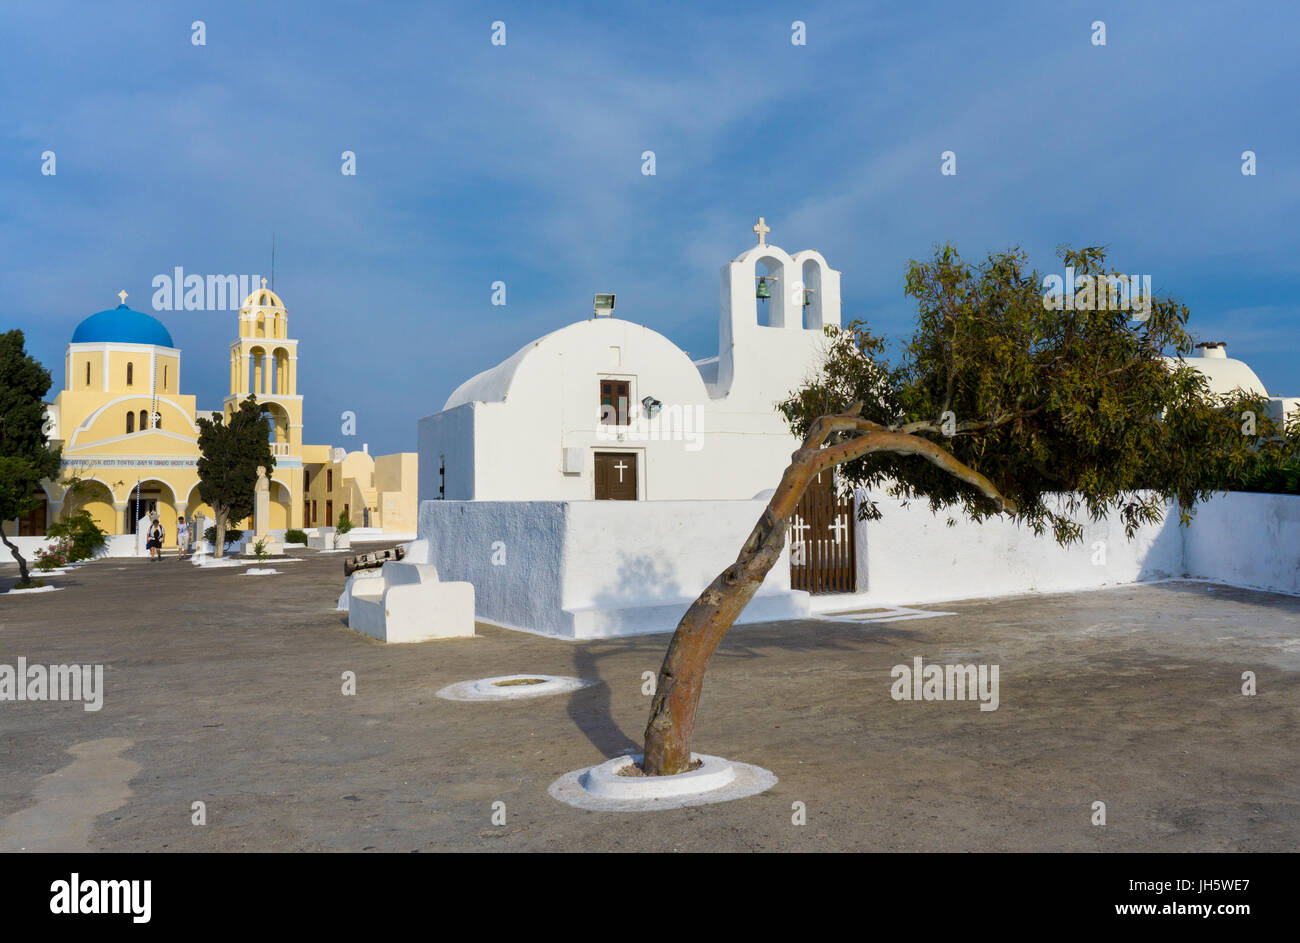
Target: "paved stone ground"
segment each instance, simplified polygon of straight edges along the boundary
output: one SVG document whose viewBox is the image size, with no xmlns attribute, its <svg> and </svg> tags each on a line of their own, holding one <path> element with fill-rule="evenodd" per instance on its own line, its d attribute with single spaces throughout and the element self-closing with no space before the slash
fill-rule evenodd
<svg viewBox="0 0 1300 943">
<path fill-rule="evenodd" d="M 103 663 L 106 695 L 99 713 L 71 703 L 0 702 L 0 848 L 133 851 L 702 850 L 1294 851 L 1300 841 L 1300 599 L 1187 582 L 944 604 L 952 616 L 877 625 L 808 620 L 734 629 L 714 658 L 702 703 L 695 749 L 769 767 L 781 782 L 763 795 L 727 804 L 637 814 L 578 811 L 549 798 L 546 787 L 560 775 L 636 746 L 648 712 L 640 674 L 657 670 L 668 636 L 576 643 L 544 639 L 480 625 L 478 638 L 389 647 L 350 632 L 332 605 L 343 584 L 341 555 L 301 551 L 273 577 L 139 560 L 102 560 L 54 580 L 61 592 L 0 597 L 0 663 Z M 974 702 L 896 702 L 890 699 L 891 667 L 920 655 L 928 662 L 1000 665 L 1000 707 L 983 713 Z M 521 672 L 575 675 L 601 682 L 573 695 L 510 703 L 456 703 L 434 697 L 438 689 L 455 681 Z M 1258 675 L 1258 696 L 1239 693 L 1246 669 Z M 341 673 L 357 674 L 357 696 L 341 695 Z M 207 825 L 191 825 L 191 803 L 207 803 Z M 1107 825 L 1089 824 L 1095 800 L 1107 803 Z M 506 803 L 506 825 L 489 822 L 497 799 Z M 807 825 L 790 822 L 795 801 L 806 803 Z M 0 567 L 0 591 L 12 585 L 17 567 Z"/>
</svg>

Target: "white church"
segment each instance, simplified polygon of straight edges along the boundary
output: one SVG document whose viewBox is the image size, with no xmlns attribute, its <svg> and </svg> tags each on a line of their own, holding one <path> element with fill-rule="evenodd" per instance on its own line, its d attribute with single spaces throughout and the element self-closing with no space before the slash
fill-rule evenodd
<svg viewBox="0 0 1300 943">
<path fill-rule="evenodd" d="M 826 343 L 822 327 L 841 325 L 840 276 L 815 249 L 790 254 L 766 242 L 767 227 L 762 219 L 754 228 L 759 243 L 723 267 L 718 356 L 696 361 L 654 329 L 613 315 L 613 295 L 598 296 L 594 316 L 545 335 L 457 388 L 438 413 L 419 422 L 420 500 L 660 500 L 749 498 L 776 485 L 797 443 L 774 406 L 816 368 Z"/>
<path fill-rule="evenodd" d="M 689 604 L 736 556 L 798 444 L 774 406 L 817 369 L 828 342 L 822 328 L 841 325 L 840 276 L 816 250 L 789 253 L 765 241 L 769 229 L 760 217 L 756 244 L 722 267 L 718 356 L 694 361 L 659 332 L 614 315 L 615 296 L 597 294 L 592 317 L 545 335 L 457 388 L 438 413 L 419 420 L 419 537 L 406 564 L 385 565 L 404 579 L 447 581 L 472 592 L 466 604 L 478 621 L 568 639 L 671 632 Z M 803 618 L 813 614 L 859 622 L 878 620 L 881 606 L 911 619 L 906 605 L 1001 594 L 1078 589 L 1189 575 L 1300 592 L 1295 569 L 1224 538 L 1234 522 L 1300 514 L 1300 497 L 1233 494 L 1200 507 L 1194 527 L 1178 529 L 1177 514 L 1127 540 L 1119 523 L 1107 520 L 1086 524 L 1083 545 L 1063 548 L 1003 520 L 947 528 L 945 517 L 874 494 L 886 517 L 877 523 L 856 520 L 855 501 L 836 499 L 826 480 L 809 489 L 793 521 L 787 549 L 737 623 Z M 1215 393 L 1238 387 L 1268 395 L 1250 367 L 1210 342 L 1190 362 L 1206 375 Z M 408 642 L 437 636 L 435 604 L 410 605 Z M 380 611 L 413 587 L 386 584 L 367 590 Z M 1289 414 L 1299 405 L 1294 398 L 1273 397 L 1275 410 Z M 1110 549 L 1102 566 L 1095 561 L 1098 541 Z"/>
</svg>

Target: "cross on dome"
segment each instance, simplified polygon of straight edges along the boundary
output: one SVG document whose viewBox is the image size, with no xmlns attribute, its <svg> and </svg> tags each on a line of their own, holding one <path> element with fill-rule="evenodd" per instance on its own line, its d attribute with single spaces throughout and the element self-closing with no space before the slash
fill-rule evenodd
<svg viewBox="0 0 1300 943">
<path fill-rule="evenodd" d="M 124 306 L 128 294 L 125 290 L 121 290 L 118 295 L 121 300 L 121 302 Z"/>
<path fill-rule="evenodd" d="M 765 235 L 770 232 L 770 227 L 766 226 L 764 217 L 760 216 L 756 225 L 751 229 L 758 235 L 758 245 L 765 245 Z"/>
</svg>

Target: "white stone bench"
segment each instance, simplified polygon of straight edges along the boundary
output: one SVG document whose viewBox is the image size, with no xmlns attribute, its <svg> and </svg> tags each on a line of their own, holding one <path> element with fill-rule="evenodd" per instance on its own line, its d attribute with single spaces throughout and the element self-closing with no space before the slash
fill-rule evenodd
<svg viewBox="0 0 1300 943">
<path fill-rule="evenodd" d="M 350 577 L 347 594 L 348 624 L 352 629 L 390 643 L 420 642 L 433 639 L 474 636 L 474 586 L 467 582 L 441 582 L 434 565 L 390 561 L 385 563 L 377 576 L 371 571 L 359 571 Z"/>
<path fill-rule="evenodd" d="M 319 527 L 314 533 L 309 534 L 307 545 L 309 549 L 329 550 L 350 548 L 350 534 L 337 535 L 335 527 Z"/>
</svg>

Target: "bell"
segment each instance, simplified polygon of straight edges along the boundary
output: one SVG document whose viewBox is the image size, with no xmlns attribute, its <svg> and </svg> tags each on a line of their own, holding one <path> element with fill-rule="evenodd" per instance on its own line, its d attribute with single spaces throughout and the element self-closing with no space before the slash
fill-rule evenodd
<svg viewBox="0 0 1300 943">
<path fill-rule="evenodd" d="M 771 295 L 765 278 L 760 277 L 758 283 L 756 293 L 756 298 L 762 300 L 770 299 Z"/>
<path fill-rule="evenodd" d="M 812 302 L 811 295 L 812 291 L 811 289 L 803 289 L 803 298 L 802 305 L 805 307 L 811 306 Z"/>
</svg>

